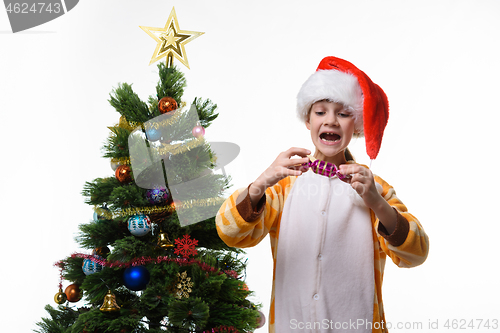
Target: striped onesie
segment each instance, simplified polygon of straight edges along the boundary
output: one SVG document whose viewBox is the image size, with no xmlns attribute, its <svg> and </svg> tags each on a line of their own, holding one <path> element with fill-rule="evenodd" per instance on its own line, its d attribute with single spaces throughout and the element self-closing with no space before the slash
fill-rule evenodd
<svg viewBox="0 0 500 333">
<path fill-rule="evenodd" d="M 216 217 L 217 230 L 222 240 L 229 246 L 242 248 L 255 246 L 269 233 L 273 258 L 273 284 L 269 320 L 269 333 L 302 332 L 386 332 L 381 289 L 386 255 L 399 267 L 414 267 L 424 262 L 428 253 L 429 240 L 418 220 L 408 212 L 406 207 L 397 197 L 393 188 L 378 176 L 374 178 L 381 195 L 397 213 L 397 226 L 390 236 L 372 211 L 366 207 L 352 187 L 335 177 L 330 178 L 316 174 L 310 170 L 299 177 L 293 176 L 286 177 L 267 190 L 254 209 L 245 188 L 239 189 L 224 202 Z"/>
</svg>

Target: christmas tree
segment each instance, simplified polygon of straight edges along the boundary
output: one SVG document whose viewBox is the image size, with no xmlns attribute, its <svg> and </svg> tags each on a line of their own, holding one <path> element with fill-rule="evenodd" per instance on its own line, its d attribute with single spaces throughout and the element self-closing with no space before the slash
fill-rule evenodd
<svg viewBox="0 0 500 333">
<path fill-rule="evenodd" d="M 120 114 L 119 123 L 109 128 L 111 133 L 103 148 L 103 157 L 110 159 L 114 174 L 105 178 L 98 178 L 85 184 L 83 191 L 86 203 L 93 206 L 95 213 L 91 222 L 81 225 L 77 241 L 88 253 L 76 253 L 56 263 L 61 272 L 59 290 L 54 297 L 57 307 L 46 305 L 49 316 L 37 324 L 41 332 L 250 332 L 263 324 L 264 316 L 248 298 L 251 294 L 243 280 L 246 263 L 241 250 L 229 248 L 218 237 L 215 226 L 215 214 L 223 200 L 223 192 L 229 187 L 230 177 L 212 172 L 217 165 L 217 155 L 204 137 L 204 131 L 217 117 L 217 106 L 208 99 L 195 98 L 189 107 L 182 99 L 186 82 L 184 75 L 173 63 L 174 56 L 188 67 L 183 45 L 196 33 L 179 30 L 174 9 L 166 25 L 155 34 L 159 43 L 152 60 L 167 57 L 167 64 L 158 63 L 159 78 L 155 94 L 150 96 L 147 102 L 142 101 L 129 84 L 123 83 L 111 92 L 109 102 Z M 77 307 L 73 304 L 83 299 L 85 306 Z M 63 292 L 63 279 L 69 284 Z"/>
</svg>

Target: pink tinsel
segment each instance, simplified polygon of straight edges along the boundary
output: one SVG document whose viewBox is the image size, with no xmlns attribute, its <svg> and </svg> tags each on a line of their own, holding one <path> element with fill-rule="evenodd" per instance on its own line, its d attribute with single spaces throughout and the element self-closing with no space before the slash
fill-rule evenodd
<svg viewBox="0 0 500 333">
<path fill-rule="evenodd" d="M 218 327 L 203 331 L 203 333 L 239 333 L 239 331 L 233 326 L 218 326 Z"/>
<path fill-rule="evenodd" d="M 218 271 L 218 269 L 207 264 L 197 259 L 189 258 L 171 258 L 167 256 L 152 258 L 147 256 L 145 257 L 136 258 L 128 262 L 115 261 L 113 262 L 108 261 L 102 258 L 91 255 L 79 253 L 75 253 L 70 256 L 73 258 L 79 258 L 88 259 L 104 267 L 108 267 L 113 268 L 117 267 L 120 268 L 126 268 L 132 266 L 145 265 L 151 263 L 172 262 L 178 264 L 179 266 L 183 266 L 195 264 L 199 266 L 203 270 L 210 273 L 214 273 Z M 238 274 L 233 270 L 227 270 L 223 271 L 218 272 L 219 275 L 224 274 L 228 275 L 234 278 L 238 278 Z M 61 269 L 61 277 L 62 275 L 62 267 Z"/>
<path fill-rule="evenodd" d="M 65 265 L 63 261 L 58 261 L 53 265 L 59 267 L 60 271 L 60 280 L 58 286 L 59 289 L 62 289 L 63 273 L 63 271 L 65 267 Z"/>
</svg>

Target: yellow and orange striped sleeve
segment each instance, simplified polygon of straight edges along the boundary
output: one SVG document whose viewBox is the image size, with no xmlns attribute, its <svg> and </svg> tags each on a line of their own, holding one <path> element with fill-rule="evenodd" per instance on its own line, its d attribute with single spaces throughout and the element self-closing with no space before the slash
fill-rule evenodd
<svg viewBox="0 0 500 333">
<path fill-rule="evenodd" d="M 383 189 L 381 194 L 388 203 L 396 210 L 398 218 L 396 230 L 389 236 L 383 225 L 376 217 L 375 220 L 375 228 L 381 249 L 391 258 L 394 263 L 400 267 L 412 267 L 420 265 L 426 260 L 429 249 L 429 239 L 422 226 L 415 216 L 409 213 L 406 206 L 399 200 L 393 187 L 376 175 L 374 180 L 381 185 Z"/>
<path fill-rule="evenodd" d="M 253 210 L 252 208 L 247 189 L 243 188 L 237 190 L 223 203 L 216 216 L 216 225 L 219 236 L 228 246 L 243 248 L 257 245 L 269 232 L 273 238 L 277 237 L 276 231 L 276 227 L 280 220 L 285 200 L 296 177 L 286 177 L 273 186 L 266 189 L 265 195 Z"/>
</svg>

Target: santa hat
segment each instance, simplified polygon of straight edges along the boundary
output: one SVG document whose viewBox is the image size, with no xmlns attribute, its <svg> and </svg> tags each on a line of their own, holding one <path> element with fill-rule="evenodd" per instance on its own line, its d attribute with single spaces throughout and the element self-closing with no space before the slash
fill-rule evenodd
<svg viewBox="0 0 500 333">
<path fill-rule="evenodd" d="M 375 159 L 380 149 L 383 133 L 389 117 L 388 99 L 383 90 L 376 84 L 363 72 L 349 62 L 335 57 L 325 57 L 320 63 L 317 69 L 302 86 L 297 97 L 297 112 L 300 119 L 304 122 L 308 120 L 311 106 L 317 101 L 326 100 L 342 104 L 351 111 L 355 120 L 355 131 L 365 136 L 367 154 L 371 159 Z"/>
</svg>

